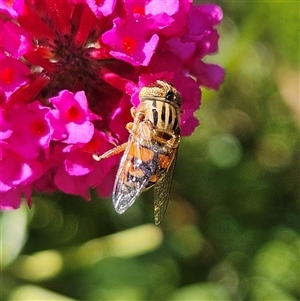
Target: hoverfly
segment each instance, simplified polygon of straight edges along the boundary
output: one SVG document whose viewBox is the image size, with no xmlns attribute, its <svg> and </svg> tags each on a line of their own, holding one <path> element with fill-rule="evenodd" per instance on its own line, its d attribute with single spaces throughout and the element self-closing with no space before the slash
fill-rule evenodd
<svg viewBox="0 0 300 301">
<path fill-rule="evenodd" d="M 130 134 L 127 142 L 112 149 L 101 155 L 94 155 L 94 158 L 98 161 L 120 153 L 124 151 L 117 173 L 113 190 L 112 198 L 115 209 L 120 214 L 127 210 L 135 201 L 142 191 L 150 188 L 154 186 L 154 218 L 155 224 L 159 224 L 164 216 L 167 208 L 173 175 L 180 139 L 180 127 L 181 97 L 178 91 L 172 86 L 165 81 L 157 80 L 156 82 L 141 89 L 139 95 L 140 103 L 137 108 L 131 108 L 131 114 L 133 118 L 133 122 L 128 123 L 126 127 Z"/>
</svg>

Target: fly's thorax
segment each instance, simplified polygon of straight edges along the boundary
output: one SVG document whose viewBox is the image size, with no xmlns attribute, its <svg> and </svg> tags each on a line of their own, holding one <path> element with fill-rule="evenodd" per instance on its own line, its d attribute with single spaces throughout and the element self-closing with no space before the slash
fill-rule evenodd
<svg viewBox="0 0 300 301">
<path fill-rule="evenodd" d="M 176 134 L 180 125 L 180 113 L 176 107 L 167 102 L 158 100 L 145 100 L 141 102 L 138 110 L 143 113 L 145 117 L 145 121 L 150 121 L 154 128 L 160 130 Z"/>
<path fill-rule="evenodd" d="M 153 83 L 149 85 L 144 87 L 140 90 L 139 97 L 141 102 L 140 105 L 140 110 L 144 113 L 145 119 L 150 121 L 153 125 L 155 129 L 165 131 L 177 135 L 180 131 L 179 127 L 180 125 L 181 99 L 179 92 L 171 85 L 164 81 L 158 80 Z"/>
</svg>

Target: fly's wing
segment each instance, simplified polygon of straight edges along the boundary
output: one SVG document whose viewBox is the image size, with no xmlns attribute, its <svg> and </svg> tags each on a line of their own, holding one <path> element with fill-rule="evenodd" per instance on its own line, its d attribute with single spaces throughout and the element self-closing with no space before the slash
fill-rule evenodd
<svg viewBox="0 0 300 301">
<path fill-rule="evenodd" d="M 169 197 L 175 168 L 177 157 L 178 149 L 177 147 L 174 151 L 173 155 L 173 159 L 166 173 L 159 182 L 155 185 L 154 190 L 154 221 L 156 225 L 160 224 L 166 212 L 169 201 Z"/>
<path fill-rule="evenodd" d="M 135 127 L 130 135 L 128 143 L 120 163 L 114 186 L 112 198 L 115 209 L 120 214 L 126 211 L 135 201 L 147 185 L 151 176 L 154 172 L 156 168 L 153 155 L 153 151 L 151 151 L 151 135 L 149 135 L 149 125 L 143 122 L 139 122 Z"/>
</svg>

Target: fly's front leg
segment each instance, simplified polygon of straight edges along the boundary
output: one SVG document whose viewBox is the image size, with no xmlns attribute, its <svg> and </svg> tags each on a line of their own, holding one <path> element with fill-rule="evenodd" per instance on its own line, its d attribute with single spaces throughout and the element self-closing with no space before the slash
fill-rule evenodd
<svg viewBox="0 0 300 301">
<path fill-rule="evenodd" d="M 131 115 L 133 118 L 134 119 L 137 113 L 137 111 L 135 107 L 131 107 L 130 111 Z"/>
<path fill-rule="evenodd" d="M 130 134 L 131 132 L 132 134 L 133 124 L 134 126 L 133 122 L 130 122 L 126 124 L 126 128 Z"/>
<path fill-rule="evenodd" d="M 130 133 L 132 133 L 134 130 L 134 123 L 138 121 L 139 122 L 144 120 L 145 116 L 144 112 L 136 111 L 138 110 L 134 107 L 131 107 L 130 112 L 132 117 L 134 121 L 135 122 L 131 122 L 127 123 L 126 128 L 129 132 Z"/>
<path fill-rule="evenodd" d="M 127 142 L 113 148 L 104 153 L 105 154 L 100 155 L 96 153 L 93 154 L 93 159 L 97 161 L 99 161 L 103 159 L 105 159 L 118 154 L 124 151 L 127 145 Z"/>
<path fill-rule="evenodd" d="M 137 112 L 135 108 L 133 106 L 130 111 L 131 111 L 131 114 L 134 120 L 133 122 L 130 122 L 126 124 L 126 128 L 130 134 L 136 134 L 138 129 L 139 123 L 145 119 L 145 114 L 142 112 Z"/>
</svg>

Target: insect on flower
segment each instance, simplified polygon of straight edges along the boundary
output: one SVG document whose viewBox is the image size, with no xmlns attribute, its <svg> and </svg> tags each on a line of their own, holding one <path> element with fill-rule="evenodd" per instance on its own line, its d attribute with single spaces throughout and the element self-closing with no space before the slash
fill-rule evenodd
<svg viewBox="0 0 300 301">
<path fill-rule="evenodd" d="M 100 156 L 96 154 L 93 156 L 95 160 L 101 160 L 120 153 L 124 151 L 117 173 L 112 196 L 113 204 L 117 212 L 121 214 L 129 208 L 135 201 L 142 191 L 150 188 L 154 186 L 154 216 L 155 224 L 159 224 L 164 216 L 167 208 L 173 175 L 180 139 L 180 125 L 181 97 L 177 90 L 169 84 L 158 79 L 156 82 L 148 86 L 143 87 L 139 93 L 140 103 L 137 109 L 131 108 L 131 114 L 133 118 L 133 122 L 128 123 L 126 127 L 130 133 L 128 141 L 106 152 Z"/>
</svg>

